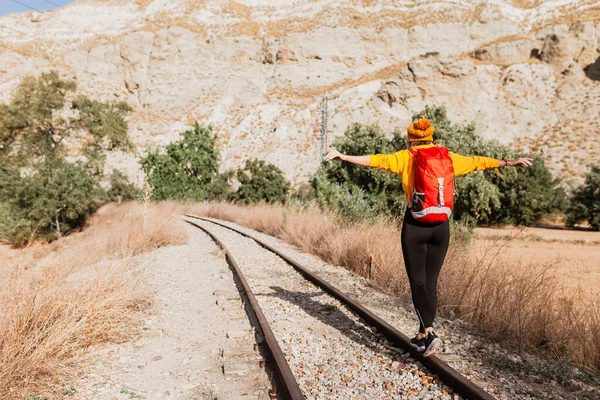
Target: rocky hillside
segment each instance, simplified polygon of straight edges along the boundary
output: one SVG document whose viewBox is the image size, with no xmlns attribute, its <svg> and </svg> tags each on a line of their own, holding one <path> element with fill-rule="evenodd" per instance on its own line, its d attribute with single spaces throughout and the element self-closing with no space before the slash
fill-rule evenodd
<svg viewBox="0 0 600 400">
<path fill-rule="evenodd" d="M 161 146 L 177 138 L 179 132 L 195 120 L 214 126 L 219 135 L 225 167 L 235 167 L 249 157 L 259 157 L 282 167 L 290 179 L 299 183 L 318 167 L 319 159 L 319 138 L 314 125 L 318 117 L 319 95 L 329 93 L 339 96 L 329 104 L 339 112 L 331 117 L 331 135 L 341 135 L 350 122 L 377 123 L 386 131 L 405 128 L 412 114 L 428 104 L 445 105 L 455 122 L 475 121 L 481 134 L 543 156 L 557 173 L 576 181 L 589 162 L 600 162 L 600 6 L 596 0 L 361 0 L 238 0 L 80 0 L 54 12 L 14 14 L 0 19 L 0 92 L 5 102 L 23 75 L 57 68 L 65 77 L 76 77 L 81 90 L 98 98 L 126 100 L 136 109 L 130 118 L 131 134 L 141 151 L 148 146 Z M 134 155 L 112 154 L 108 162 L 141 180 Z"/>
</svg>

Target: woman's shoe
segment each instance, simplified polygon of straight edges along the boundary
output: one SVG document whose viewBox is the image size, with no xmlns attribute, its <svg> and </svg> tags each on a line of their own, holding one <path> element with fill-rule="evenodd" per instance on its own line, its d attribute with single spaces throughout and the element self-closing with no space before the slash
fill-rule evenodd
<svg viewBox="0 0 600 400">
<path fill-rule="evenodd" d="M 427 336 L 425 340 L 425 344 L 426 348 L 424 354 L 425 358 L 442 350 L 444 346 L 443 341 L 439 338 L 437 336 L 433 331 L 430 331 Z"/>
<path fill-rule="evenodd" d="M 417 333 L 411 340 L 411 346 L 415 348 L 416 350 L 420 352 L 424 352 L 426 348 L 426 336 L 418 332 Z"/>
</svg>

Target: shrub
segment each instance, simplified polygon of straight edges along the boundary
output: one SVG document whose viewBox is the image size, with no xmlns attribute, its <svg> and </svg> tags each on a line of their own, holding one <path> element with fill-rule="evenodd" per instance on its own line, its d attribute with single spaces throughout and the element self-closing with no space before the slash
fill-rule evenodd
<svg viewBox="0 0 600 400">
<path fill-rule="evenodd" d="M 572 226 L 586 220 L 594 230 L 600 230 L 600 165 L 592 165 L 590 170 L 586 175 L 584 184 L 573 191 L 571 198 L 571 204 L 567 212 L 567 225 Z"/>
<path fill-rule="evenodd" d="M 20 177 L 15 170 L 3 169 L 0 178 L 2 211 L 0 213 L 0 240 L 6 241 L 14 245 L 23 245 L 33 236 L 53 239 L 83 225 L 87 217 L 96 210 L 101 203 L 103 195 L 99 185 L 83 167 L 77 164 L 69 163 L 60 158 L 47 157 L 43 163 L 35 173 L 29 176 Z"/>
<path fill-rule="evenodd" d="M 316 198 L 321 205 L 338 212 L 343 216 L 350 221 L 358 221 L 364 219 L 373 219 L 378 215 L 371 201 L 369 194 L 356 185 L 351 185 L 343 183 L 332 182 L 327 176 L 325 171 L 319 169 L 312 180 L 315 187 Z"/>
<path fill-rule="evenodd" d="M 303 182 L 296 187 L 291 193 L 290 197 L 296 204 L 305 205 L 311 204 L 316 198 L 316 194 L 314 189 L 310 183 L 311 182 Z"/>
<path fill-rule="evenodd" d="M 218 202 L 230 200 L 232 195 L 231 190 L 231 186 L 230 182 L 234 175 L 234 170 L 228 170 L 223 173 L 216 175 L 210 185 L 207 186 L 207 198 L 213 201 L 217 201 Z"/>
<path fill-rule="evenodd" d="M 529 225 L 541 218 L 566 209 L 567 205 L 566 193 L 561 185 L 561 180 L 552 176 L 542 159 L 535 157 L 532 166 L 518 171 L 514 169 L 502 174 L 489 175 L 489 179 L 499 189 L 501 206 L 490 219 L 497 222 L 524 225 Z"/>
<path fill-rule="evenodd" d="M 267 203 L 284 203 L 287 199 L 288 193 L 290 190 L 290 184 L 285 178 L 281 169 L 272 164 L 269 164 L 262 160 L 252 159 L 246 161 L 244 167 L 237 170 L 237 179 L 239 183 L 239 187 L 233 196 L 234 201 L 246 204 L 264 201 Z"/>
<path fill-rule="evenodd" d="M 109 188 L 106 193 L 108 200 L 119 203 L 126 201 L 133 200 L 137 198 L 139 194 L 139 190 L 129 179 L 127 175 L 118 170 L 114 169 L 108 178 Z"/>
<path fill-rule="evenodd" d="M 142 169 L 146 174 L 148 183 L 151 186 L 154 200 L 200 201 L 215 197 L 221 196 L 228 186 L 227 180 L 223 181 L 224 177 L 219 178 L 219 153 L 215 146 L 216 139 L 212 133 L 212 127 L 201 127 L 196 123 L 193 128 L 184 132 L 182 139 L 166 146 L 165 154 L 161 154 L 158 150 L 151 150 L 140 162 Z"/>
</svg>

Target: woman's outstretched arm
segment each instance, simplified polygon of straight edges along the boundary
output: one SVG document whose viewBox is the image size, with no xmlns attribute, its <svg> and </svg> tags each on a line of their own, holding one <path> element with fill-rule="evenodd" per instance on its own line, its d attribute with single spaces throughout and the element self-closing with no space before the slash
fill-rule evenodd
<svg viewBox="0 0 600 400">
<path fill-rule="evenodd" d="M 369 155 L 361 156 L 351 156 L 343 154 L 336 150 L 331 150 L 326 156 L 327 161 L 333 160 L 337 160 L 346 161 L 355 164 L 368 167 L 371 163 Z"/>
<path fill-rule="evenodd" d="M 511 160 L 501 160 L 500 162 L 500 166 L 521 167 L 527 167 L 532 166 L 533 162 L 533 158 L 517 158 L 519 159 Z"/>
<path fill-rule="evenodd" d="M 383 170 L 394 173 L 401 174 L 406 164 L 408 157 L 408 151 L 401 151 L 391 154 L 380 154 L 360 156 L 351 156 L 340 153 L 336 150 L 332 150 L 327 154 L 326 159 L 329 160 L 342 160 L 359 165 Z"/>
<path fill-rule="evenodd" d="M 449 154 L 452 159 L 454 168 L 454 172 L 457 177 L 474 171 L 480 171 L 494 168 L 510 166 L 527 167 L 531 166 L 533 160 L 530 158 L 521 158 L 513 160 L 500 160 L 478 156 L 467 157 L 450 152 Z"/>
</svg>

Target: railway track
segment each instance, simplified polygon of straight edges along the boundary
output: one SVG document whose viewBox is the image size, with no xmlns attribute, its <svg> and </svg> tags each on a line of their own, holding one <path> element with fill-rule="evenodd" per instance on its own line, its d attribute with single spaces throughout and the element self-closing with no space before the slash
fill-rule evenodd
<svg viewBox="0 0 600 400">
<path fill-rule="evenodd" d="M 263 351 L 272 374 L 278 397 L 286 399 L 323 398 L 397 398 L 454 399 L 454 393 L 473 400 L 491 400 L 495 398 L 436 356 L 424 357 L 410 345 L 409 338 L 346 294 L 319 277 L 290 257 L 258 238 L 234 228 L 218 220 L 186 214 L 186 221 L 207 233 L 224 251 L 239 288 L 248 306 L 246 311 L 262 339 Z"/>
</svg>

